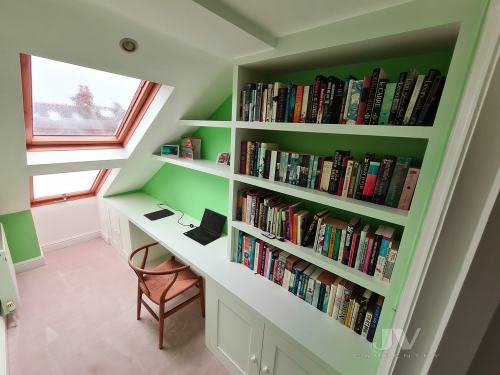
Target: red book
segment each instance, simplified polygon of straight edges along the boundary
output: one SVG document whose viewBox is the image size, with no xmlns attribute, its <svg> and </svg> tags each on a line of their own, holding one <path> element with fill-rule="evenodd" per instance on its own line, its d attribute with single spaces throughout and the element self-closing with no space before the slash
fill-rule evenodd
<svg viewBox="0 0 500 375">
<path fill-rule="evenodd" d="M 296 91 L 296 100 L 294 109 L 293 120 L 294 123 L 298 123 L 300 122 L 300 118 L 302 102 L 303 98 L 304 86 L 302 85 L 298 85 Z"/>
<path fill-rule="evenodd" d="M 368 245 L 367 246 L 366 252 L 364 256 L 364 259 L 362 271 L 367 274 L 370 262 L 371 254 L 373 250 L 373 246 L 375 237 L 373 230 L 367 236 Z"/>
<path fill-rule="evenodd" d="M 374 193 L 375 188 L 379 170 L 380 166 L 380 162 L 371 161 L 369 165 L 368 172 L 363 190 L 362 195 L 362 200 L 370 201 Z"/>
<path fill-rule="evenodd" d="M 358 110 L 357 119 L 356 124 L 358 124 L 362 125 L 364 120 L 364 115 L 366 111 L 367 103 L 370 90 L 371 76 L 365 76 L 363 79 L 363 84 L 360 99 Z"/>
<path fill-rule="evenodd" d="M 350 267 L 354 267 L 354 263 L 356 258 L 357 253 L 357 249 L 359 245 L 360 230 L 358 229 L 353 233 L 351 241 L 350 253 L 349 255 L 348 266 Z"/>
</svg>

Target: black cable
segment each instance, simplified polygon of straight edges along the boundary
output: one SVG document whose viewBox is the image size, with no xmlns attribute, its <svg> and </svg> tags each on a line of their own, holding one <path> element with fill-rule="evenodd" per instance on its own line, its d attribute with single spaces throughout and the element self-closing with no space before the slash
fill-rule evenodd
<svg viewBox="0 0 500 375">
<path fill-rule="evenodd" d="M 166 206 L 166 204 L 162 203 L 158 203 L 157 205 L 161 210 L 161 208 L 166 209 L 170 209 L 170 208 L 180 213 L 182 215 L 178 218 L 177 223 L 180 225 L 186 227 L 193 228 L 196 226 L 193 224 L 187 224 L 181 223 L 181 219 L 183 218 L 184 214 L 184 212 L 178 209 L 171 207 L 166 208 L 161 206 Z"/>
</svg>

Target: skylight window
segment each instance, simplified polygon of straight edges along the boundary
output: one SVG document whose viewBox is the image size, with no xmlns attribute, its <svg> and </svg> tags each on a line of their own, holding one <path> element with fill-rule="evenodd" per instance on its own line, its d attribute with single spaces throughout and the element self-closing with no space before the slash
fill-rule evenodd
<svg viewBox="0 0 500 375">
<path fill-rule="evenodd" d="M 31 202 L 33 206 L 44 204 L 59 202 L 92 196 L 96 194 L 103 183 L 109 170 L 91 170 L 89 171 L 82 171 L 33 176 L 31 179 Z"/>
<path fill-rule="evenodd" d="M 21 54 L 21 66 L 26 132 L 28 148 L 57 148 L 58 146 L 76 148 L 84 148 L 88 146 L 123 147 L 131 136 L 159 88 L 159 84 L 53 60 Z"/>
</svg>

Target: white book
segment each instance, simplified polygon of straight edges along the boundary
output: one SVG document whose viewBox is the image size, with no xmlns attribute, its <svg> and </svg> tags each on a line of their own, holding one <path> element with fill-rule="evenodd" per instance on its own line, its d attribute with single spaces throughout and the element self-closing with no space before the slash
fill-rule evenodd
<svg viewBox="0 0 500 375">
<path fill-rule="evenodd" d="M 340 310 L 340 306 L 343 298 L 345 281 L 341 280 L 338 285 L 337 288 L 333 307 L 332 314 L 332 318 L 337 319 Z"/>
<path fill-rule="evenodd" d="M 411 97 L 406 110 L 405 115 L 403 119 L 403 125 L 408 125 L 410 121 L 412 113 L 420 92 L 422 86 L 425 79 L 425 75 L 417 75 L 417 79 L 413 89 Z"/>
<path fill-rule="evenodd" d="M 348 88 L 346 96 L 346 99 L 342 116 L 344 121 L 346 123 L 348 110 L 350 104 L 352 89 L 353 82 L 355 81 L 354 79 L 350 79 L 348 84 Z"/>
<path fill-rule="evenodd" d="M 261 113 L 261 117 L 260 115 L 261 121 L 266 121 L 267 111 L 267 101 L 268 91 L 267 87 L 264 87 L 263 90 L 262 96 Z"/>
<path fill-rule="evenodd" d="M 361 267 L 363 258 L 366 251 L 367 240 L 366 238 L 368 230 L 369 232 L 370 225 L 366 224 L 360 234 L 360 239 L 358 247 L 358 251 L 356 257 L 355 265 L 354 268 L 359 270 Z"/>
<path fill-rule="evenodd" d="M 275 181 L 276 168 L 278 151 L 276 150 L 272 150 L 271 153 L 270 163 L 269 178 L 270 181 Z"/>
<path fill-rule="evenodd" d="M 260 241 L 256 241 L 255 243 L 254 254 L 254 262 L 252 270 L 253 268 L 254 273 L 258 273 L 259 272 L 257 268 L 258 268 L 258 260 L 259 260 L 261 255 L 260 252 L 261 250 Z"/>
<path fill-rule="evenodd" d="M 327 314 L 332 317 L 335 301 L 337 288 L 341 279 L 340 277 L 337 277 L 335 281 L 332 284 L 330 288 L 329 300 L 328 301 Z"/>
<path fill-rule="evenodd" d="M 352 170 L 354 162 L 354 160 L 350 159 L 347 164 L 346 169 L 345 177 L 342 192 L 342 197 L 347 197 L 351 178 Z"/>
<path fill-rule="evenodd" d="M 299 122 L 304 123 L 306 119 L 307 113 L 308 102 L 309 98 L 310 86 L 304 86 L 302 102 L 300 117 L 300 118 Z"/>
<path fill-rule="evenodd" d="M 261 142 L 260 147 L 258 166 L 258 177 L 262 178 L 264 177 L 265 159 L 266 154 L 266 150 L 277 150 L 279 146 L 277 143 L 262 143 Z"/>
<path fill-rule="evenodd" d="M 321 178 L 320 185 L 320 190 L 323 191 L 328 191 L 333 164 L 333 161 L 327 160 L 326 159 L 323 163 Z"/>
</svg>

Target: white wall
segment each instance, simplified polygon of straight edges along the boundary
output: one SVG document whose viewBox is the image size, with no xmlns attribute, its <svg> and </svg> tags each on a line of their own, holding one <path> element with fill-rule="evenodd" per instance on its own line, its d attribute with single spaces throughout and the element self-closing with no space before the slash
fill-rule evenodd
<svg viewBox="0 0 500 375">
<path fill-rule="evenodd" d="M 100 222 L 97 197 L 76 200 L 35 207 L 32 209 L 33 217 L 38 237 L 42 251 L 49 251 L 64 247 L 80 241 L 83 241 L 100 236 Z"/>
</svg>

